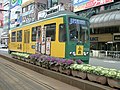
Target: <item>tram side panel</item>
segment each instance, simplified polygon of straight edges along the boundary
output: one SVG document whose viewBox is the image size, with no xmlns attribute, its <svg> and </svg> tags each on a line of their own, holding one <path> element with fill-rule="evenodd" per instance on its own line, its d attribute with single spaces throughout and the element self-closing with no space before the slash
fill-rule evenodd
<svg viewBox="0 0 120 90">
<path fill-rule="evenodd" d="M 8 48 L 10 52 L 14 51 L 23 52 L 23 48 L 22 37 L 23 33 L 21 29 L 17 30 L 18 29 L 14 30 L 13 30 L 8 33 L 10 33 L 9 44 L 9 48 Z"/>
</svg>

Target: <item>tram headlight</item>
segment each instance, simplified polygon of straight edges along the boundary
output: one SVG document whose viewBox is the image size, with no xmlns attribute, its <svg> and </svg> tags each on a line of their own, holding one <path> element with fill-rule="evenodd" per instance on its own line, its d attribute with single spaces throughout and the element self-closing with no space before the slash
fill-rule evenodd
<svg viewBox="0 0 120 90">
<path fill-rule="evenodd" d="M 77 53 L 73 52 L 73 56 L 76 56 L 76 54 Z"/>
<path fill-rule="evenodd" d="M 88 52 L 85 52 L 83 53 L 85 57 L 86 56 L 90 53 Z"/>
<path fill-rule="evenodd" d="M 86 56 L 86 52 L 82 53 Z"/>
<path fill-rule="evenodd" d="M 71 55 L 72 55 L 72 52 L 68 53 Z"/>
<path fill-rule="evenodd" d="M 71 52 L 68 54 L 75 56 L 76 56 L 76 53 L 75 52 Z"/>
</svg>

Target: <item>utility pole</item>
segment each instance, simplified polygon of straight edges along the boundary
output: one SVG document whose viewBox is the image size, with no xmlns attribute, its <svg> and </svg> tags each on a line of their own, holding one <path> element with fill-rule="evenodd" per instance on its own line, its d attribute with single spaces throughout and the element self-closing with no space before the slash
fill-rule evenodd
<svg viewBox="0 0 120 90">
<path fill-rule="evenodd" d="M 10 25 L 11 19 L 10 21 L 11 13 L 11 0 L 9 0 L 9 7 L 8 14 L 9 12 L 8 17 L 8 33 L 10 29 Z"/>
</svg>

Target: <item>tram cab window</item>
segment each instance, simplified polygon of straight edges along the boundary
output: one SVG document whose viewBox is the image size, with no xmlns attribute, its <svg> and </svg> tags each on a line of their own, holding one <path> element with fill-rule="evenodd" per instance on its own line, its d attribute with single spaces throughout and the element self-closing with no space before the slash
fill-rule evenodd
<svg viewBox="0 0 120 90">
<path fill-rule="evenodd" d="M 89 31 L 88 33 L 89 28 L 87 27 L 89 27 L 89 23 L 85 20 L 74 18 L 69 18 L 69 29 L 70 37 L 70 41 L 75 41 L 83 43 L 87 43 L 89 40 Z"/>
<path fill-rule="evenodd" d="M 17 32 L 17 42 L 22 42 L 22 30 L 18 31 Z"/>
<path fill-rule="evenodd" d="M 66 40 L 66 31 L 65 24 L 60 24 L 59 27 L 59 41 L 61 42 L 65 42 Z"/>
<path fill-rule="evenodd" d="M 51 41 L 55 41 L 55 34 L 56 28 L 56 24 L 55 23 L 53 24 L 45 25 L 46 29 L 46 37 L 51 37 Z"/>
<path fill-rule="evenodd" d="M 11 42 L 16 42 L 16 32 L 12 32 L 11 38 Z"/>
</svg>

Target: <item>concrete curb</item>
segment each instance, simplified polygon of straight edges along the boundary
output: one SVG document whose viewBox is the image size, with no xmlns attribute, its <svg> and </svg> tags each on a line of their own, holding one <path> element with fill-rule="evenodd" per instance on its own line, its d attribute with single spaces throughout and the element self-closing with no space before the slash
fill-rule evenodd
<svg viewBox="0 0 120 90">
<path fill-rule="evenodd" d="M 70 76 L 65 75 L 54 71 L 50 70 L 37 66 L 31 64 L 18 60 L 14 59 L 9 56 L 4 55 L 0 54 L 0 58 L 1 57 L 8 60 L 9 61 L 20 65 L 35 71 L 42 74 L 53 78 L 68 84 L 74 86 L 83 90 L 116 90 L 116 89 L 108 87 L 109 86 L 105 86 L 97 83 L 91 82 L 87 80 L 84 80 L 80 79 Z"/>
</svg>

